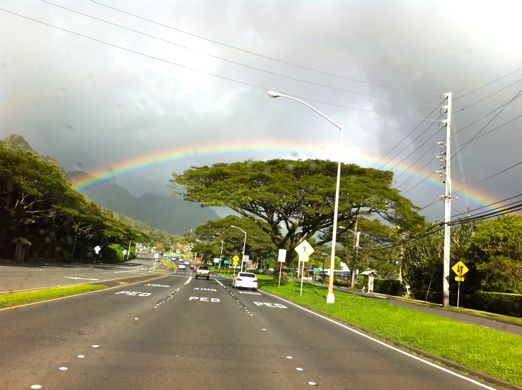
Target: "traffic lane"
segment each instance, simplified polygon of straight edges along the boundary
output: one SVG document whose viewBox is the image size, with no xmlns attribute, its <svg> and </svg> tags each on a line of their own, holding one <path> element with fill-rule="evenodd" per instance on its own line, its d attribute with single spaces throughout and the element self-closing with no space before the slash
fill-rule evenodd
<svg viewBox="0 0 522 390">
<path fill-rule="evenodd" d="M 297 389 L 307 386 L 301 375 L 292 368 L 285 367 L 286 360 L 280 351 L 266 346 L 264 332 L 256 322 L 255 318 L 215 280 L 193 280 L 179 289 L 174 298 L 140 316 L 139 321 L 129 321 L 131 325 L 115 337 L 99 336 L 101 347 L 94 352 L 90 359 L 81 361 L 65 375 L 55 375 L 47 381 L 49 387 L 59 388 L 73 383 L 75 388 L 90 389 L 109 388 L 113 389 L 154 388 L 162 389 L 183 388 L 213 389 L 217 388 L 238 389 L 259 389 L 274 388 Z"/>
<path fill-rule="evenodd" d="M 0 360 L 0 388 L 28 388 L 28 381 L 39 381 L 56 375 L 58 367 L 65 366 L 78 359 L 77 355 L 88 355 L 95 349 L 90 346 L 100 344 L 99 338 L 102 333 L 106 337 L 117 337 L 125 328 L 126 324 L 143 313 L 153 310 L 176 291 L 187 279 L 166 277 L 152 282 L 145 282 L 119 288 L 11 309 L 0 311 L 0 343 L 1 347 Z"/>
<path fill-rule="evenodd" d="M 109 265 L 105 264 L 92 265 L 80 264 L 45 265 L 23 266 L 0 266 L 0 291 L 13 291 L 38 288 L 94 282 L 125 277 L 133 275 L 146 275 L 153 263 L 145 259 L 128 264 Z"/>
<path fill-rule="evenodd" d="M 358 387 L 367 388 L 388 388 L 394 386 L 422 389 L 455 388 L 455 389 L 480 388 L 477 384 L 472 383 L 383 345 L 360 334 L 349 330 L 332 322 L 297 308 L 290 303 L 258 291 L 237 290 L 233 293 L 249 309 L 267 330 L 268 340 L 274 345 L 284 349 L 296 364 L 296 368 L 303 368 L 323 386 L 330 388 Z"/>
</svg>

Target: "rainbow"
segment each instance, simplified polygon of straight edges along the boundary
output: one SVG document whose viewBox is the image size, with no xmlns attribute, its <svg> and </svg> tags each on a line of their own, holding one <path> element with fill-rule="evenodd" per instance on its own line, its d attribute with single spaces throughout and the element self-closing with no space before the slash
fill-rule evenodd
<svg viewBox="0 0 522 390">
<path fill-rule="evenodd" d="M 299 144 L 284 141 L 270 142 L 264 141 L 234 142 L 218 143 L 183 146 L 151 152 L 106 164 L 111 168 L 98 168 L 88 172 L 92 177 L 81 178 L 72 182 L 73 188 L 79 191 L 83 191 L 103 185 L 112 179 L 119 177 L 138 174 L 143 171 L 159 166 L 167 166 L 174 163 L 201 157 L 212 157 L 217 161 L 228 162 L 244 160 L 250 158 L 254 159 L 254 155 L 263 153 L 264 159 L 271 158 L 288 158 L 292 159 L 319 158 L 337 160 L 331 156 L 336 156 L 336 145 Z M 393 167 L 394 171 L 421 179 L 426 179 L 426 183 L 435 188 L 438 194 L 443 194 L 443 187 L 436 176 L 430 177 L 433 173 L 431 169 L 418 170 L 405 162 Z M 467 196 L 468 200 L 480 206 L 492 204 L 496 199 L 487 194 L 468 187 L 466 193 L 453 192 L 462 197 Z M 369 166 L 379 160 L 379 156 L 374 156 L 366 154 L 357 149 L 352 149 L 345 154 L 350 156 L 350 161 L 343 161 L 357 164 L 361 166 Z M 454 181 L 453 189 L 462 188 L 462 185 Z M 384 166 L 384 169 L 391 169 L 391 166 Z M 245 153 L 250 156 L 245 158 Z"/>
</svg>

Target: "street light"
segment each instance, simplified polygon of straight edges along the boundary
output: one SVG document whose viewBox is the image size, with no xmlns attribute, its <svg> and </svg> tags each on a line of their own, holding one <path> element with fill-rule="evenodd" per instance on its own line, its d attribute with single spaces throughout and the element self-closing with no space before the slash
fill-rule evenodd
<svg viewBox="0 0 522 390">
<path fill-rule="evenodd" d="M 245 256 L 245 250 L 246 244 L 247 232 L 242 229 L 241 228 L 237 226 L 231 225 L 230 227 L 238 229 L 243 232 L 245 236 L 244 237 L 244 242 L 242 254 L 241 267 L 240 271 L 243 272 L 243 264 Z"/>
<path fill-rule="evenodd" d="M 334 210 L 333 223 L 332 242 L 329 283 L 326 303 L 335 303 L 335 297 L 333 291 L 334 272 L 335 262 L 335 253 L 337 229 L 339 194 L 340 181 L 341 163 L 341 152 L 343 143 L 342 130 L 341 126 L 317 109 L 308 103 L 298 98 L 270 90 L 267 93 L 270 97 L 275 98 L 281 97 L 296 101 L 308 107 L 336 127 L 340 131 L 339 154 L 339 158 L 337 170 L 337 174 L 335 195 Z"/>
</svg>

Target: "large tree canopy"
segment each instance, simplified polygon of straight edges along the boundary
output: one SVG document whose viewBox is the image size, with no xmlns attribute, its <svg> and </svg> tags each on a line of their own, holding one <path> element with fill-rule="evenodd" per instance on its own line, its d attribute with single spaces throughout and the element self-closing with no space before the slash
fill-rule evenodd
<svg viewBox="0 0 522 390">
<path fill-rule="evenodd" d="M 276 159 L 267 161 L 248 161 L 191 168 L 180 175 L 174 175 L 172 182 L 185 186 L 185 200 L 200 202 L 205 206 L 227 206 L 239 214 L 255 221 L 264 221 L 260 226 L 270 237 L 273 243 L 279 248 L 293 249 L 299 241 L 315 236 L 319 245 L 331 241 L 332 236 L 333 214 L 337 168 L 337 163 L 323 160 L 312 160 L 300 161 Z M 357 215 L 379 218 L 396 225 L 409 226 L 423 221 L 409 200 L 392 187 L 393 173 L 369 168 L 363 168 L 353 164 L 342 164 L 338 221 L 340 225 L 350 228 L 353 224 Z M 337 234 L 345 236 L 349 232 L 341 229 Z"/>
</svg>

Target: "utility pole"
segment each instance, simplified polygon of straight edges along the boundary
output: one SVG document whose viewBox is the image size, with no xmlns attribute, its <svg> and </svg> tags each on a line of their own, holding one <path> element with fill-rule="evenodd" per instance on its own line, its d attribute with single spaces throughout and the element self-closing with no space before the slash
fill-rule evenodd
<svg viewBox="0 0 522 390">
<path fill-rule="evenodd" d="M 356 215 L 356 219 L 354 227 L 354 231 L 352 231 L 353 235 L 353 243 L 354 257 L 353 266 L 351 270 L 351 288 L 355 288 L 355 269 L 357 258 L 358 251 L 359 247 L 360 233 L 358 230 L 358 215 Z"/>
<path fill-rule="evenodd" d="M 451 229 L 449 224 L 451 220 L 451 205 L 452 193 L 451 170 L 451 138 L 452 116 L 452 91 L 445 94 L 448 103 L 444 107 L 447 113 L 446 126 L 446 141 L 445 164 L 445 180 L 444 203 L 445 207 L 444 222 L 444 242 L 443 265 L 443 307 L 449 307 L 449 289 L 450 263 Z"/>
</svg>

